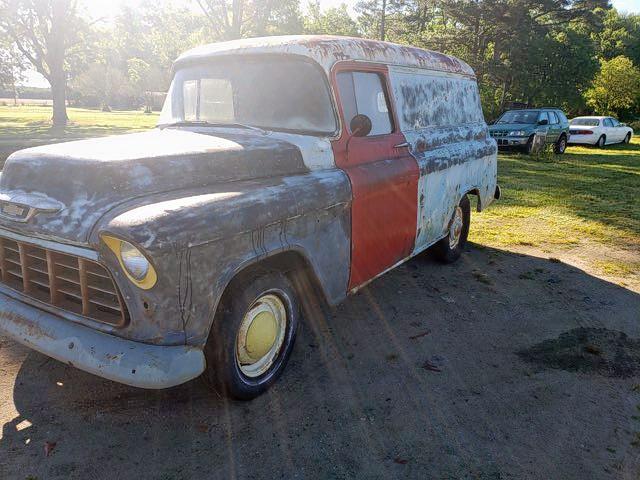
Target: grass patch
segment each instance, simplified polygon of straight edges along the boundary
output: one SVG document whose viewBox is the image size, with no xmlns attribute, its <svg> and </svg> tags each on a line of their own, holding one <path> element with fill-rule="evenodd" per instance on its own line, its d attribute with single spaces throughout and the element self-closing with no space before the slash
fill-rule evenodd
<svg viewBox="0 0 640 480">
<path fill-rule="evenodd" d="M 638 250 L 640 246 L 640 196 L 637 191 L 640 180 L 640 141 L 636 139 L 629 145 L 608 146 L 604 149 L 570 147 L 564 155 L 555 155 L 552 160 L 542 162 L 533 157 L 520 154 L 500 154 L 498 176 L 504 197 L 480 215 L 475 215 L 470 233 L 470 241 L 496 247 L 523 246 L 533 246 L 548 250 L 566 247 L 570 248 L 581 244 L 586 240 L 614 246 Z"/>
<path fill-rule="evenodd" d="M 51 107 L 23 105 L 25 106 L 0 106 L 0 162 L 4 162 L 7 156 L 20 149 L 38 145 L 98 136 L 111 135 L 152 128 L 157 123 L 158 113 L 146 114 L 141 111 L 120 111 L 104 112 L 96 110 L 73 108 L 68 108 L 69 124 L 63 128 L 53 128 L 50 121 L 52 113 Z"/>
</svg>

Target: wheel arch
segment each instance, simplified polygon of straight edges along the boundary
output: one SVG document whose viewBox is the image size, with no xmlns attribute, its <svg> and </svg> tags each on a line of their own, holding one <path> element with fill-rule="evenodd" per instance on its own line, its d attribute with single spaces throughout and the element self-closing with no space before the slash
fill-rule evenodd
<svg viewBox="0 0 640 480">
<path fill-rule="evenodd" d="M 208 338 L 217 314 L 224 304 L 226 295 L 228 296 L 232 282 L 247 280 L 253 275 L 269 271 L 278 271 L 284 274 L 290 281 L 298 296 L 299 303 L 305 308 L 312 300 L 326 304 L 334 303 L 321 280 L 320 275 L 304 248 L 292 245 L 291 249 L 270 251 L 266 255 L 254 256 L 242 262 L 228 272 L 220 282 L 219 295 L 212 307 L 209 322 Z M 313 294 L 314 299 L 310 298 Z"/>
</svg>

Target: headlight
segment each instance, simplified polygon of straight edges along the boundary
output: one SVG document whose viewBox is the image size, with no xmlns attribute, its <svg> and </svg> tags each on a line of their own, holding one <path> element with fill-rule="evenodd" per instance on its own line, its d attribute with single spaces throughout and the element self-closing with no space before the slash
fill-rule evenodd
<svg viewBox="0 0 640 480">
<path fill-rule="evenodd" d="M 526 136 L 527 134 L 528 133 L 523 130 L 516 130 L 518 131 L 513 131 L 509 132 L 508 136 Z"/>
<path fill-rule="evenodd" d="M 102 239 L 105 243 L 115 254 L 124 272 L 127 276 L 134 284 L 143 289 L 149 289 L 153 287 L 157 280 L 157 276 L 153 267 L 143 253 L 130 243 L 121 239 L 107 235 L 102 235 Z"/>
<path fill-rule="evenodd" d="M 120 256 L 124 266 L 128 273 L 138 281 L 142 281 L 149 271 L 150 263 L 139 250 L 129 243 L 121 240 L 120 251 Z"/>
</svg>

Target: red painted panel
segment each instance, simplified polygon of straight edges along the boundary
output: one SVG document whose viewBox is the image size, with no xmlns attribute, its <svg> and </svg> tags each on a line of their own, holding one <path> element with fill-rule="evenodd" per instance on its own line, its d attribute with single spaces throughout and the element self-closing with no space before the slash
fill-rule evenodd
<svg viewBox="0 0 640 480">
<path fill-rule="evenodd" d="M 417 206 L 419 170 L 416 160 L 410 156 L 407 147 L 395 147 L 405 142 L 404 136 L 397 130 L 390 134 L 371 137 L 354 137 L 350 139 L 346 126 L 350 120 L 342 118 L 343 129 L 341 137 L 332 144 L 337 167 L 344 169 L 350 179 L 353 193 L 352 212 L 352 253 L 349 289 L 359 286 L 410 255 L 414 247 L 417 224 Z M 345 70 L 374 71 L 380 73 L 387 81 L 387 66 L 341 63 L 334 69 L 332 79 L 336 93 L 339 98 L 336 80 L 336 72 Z M 392 104 L 390 109 L 395 125 L 399 124 Z M 344 114 L 339 106 L 340 116 Z"/>
</svg>

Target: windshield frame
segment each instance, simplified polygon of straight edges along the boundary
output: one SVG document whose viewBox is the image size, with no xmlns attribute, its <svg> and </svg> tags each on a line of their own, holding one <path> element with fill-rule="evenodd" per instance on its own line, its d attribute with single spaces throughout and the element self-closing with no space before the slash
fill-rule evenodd
<svg viewBox="0 0 640 480">
<path fill-rule="evenodd" d="M 338 113 L 334 91 L 324 68 L 315 60 L 305 55 L 276 53 L 243 54 L 233 53 L 216 55 L 204 58 L 197 58 L 187 61 L 176 62 L 173 66 L 171 72 L 172 76 L 171 83 L 167 93 L 167 100 L 173 90 L 176 74 L 182 70 L 192 68 L 207 68 L 218 61 L 227 61 L 240 58 L 249 60 L 264 59 L 272 59 L 280 61 L 286 59 L 305 62 L 317 71 L 326 90 L 330 105 L 335 127 L 334 131 L 322 131 L 302 129 L 294 129 L 264 125 L 246 124 L 249 126 L 260 130 L 329 138 L 337 138 L 341 129 L 341 120 Z M 221 123 L 209 126 L 203 124 L 196 127 L 209 128 L 240 128 L 237 121 L 225 125 Z M 173 122 L 168 123 L 157 123 L 156 128 L 169 128 Z M 183 104 L 181 96 L 179 101 Z"/>
<path fill-rule="evenodd" d="M 539 120 L 540 115 L 543 110 L 539 109 L 511 109 L 513 110 L 508 110 L 503 113 L 495 122 L 496 125 L 502 123 L 508 124 L 531 125 L 535 125 Z M 501 122 L 502 117 L 512 112 L 527 112 L 536 113 L 536 119 L 533 123 L 511 122 Z"/>
</svg>

